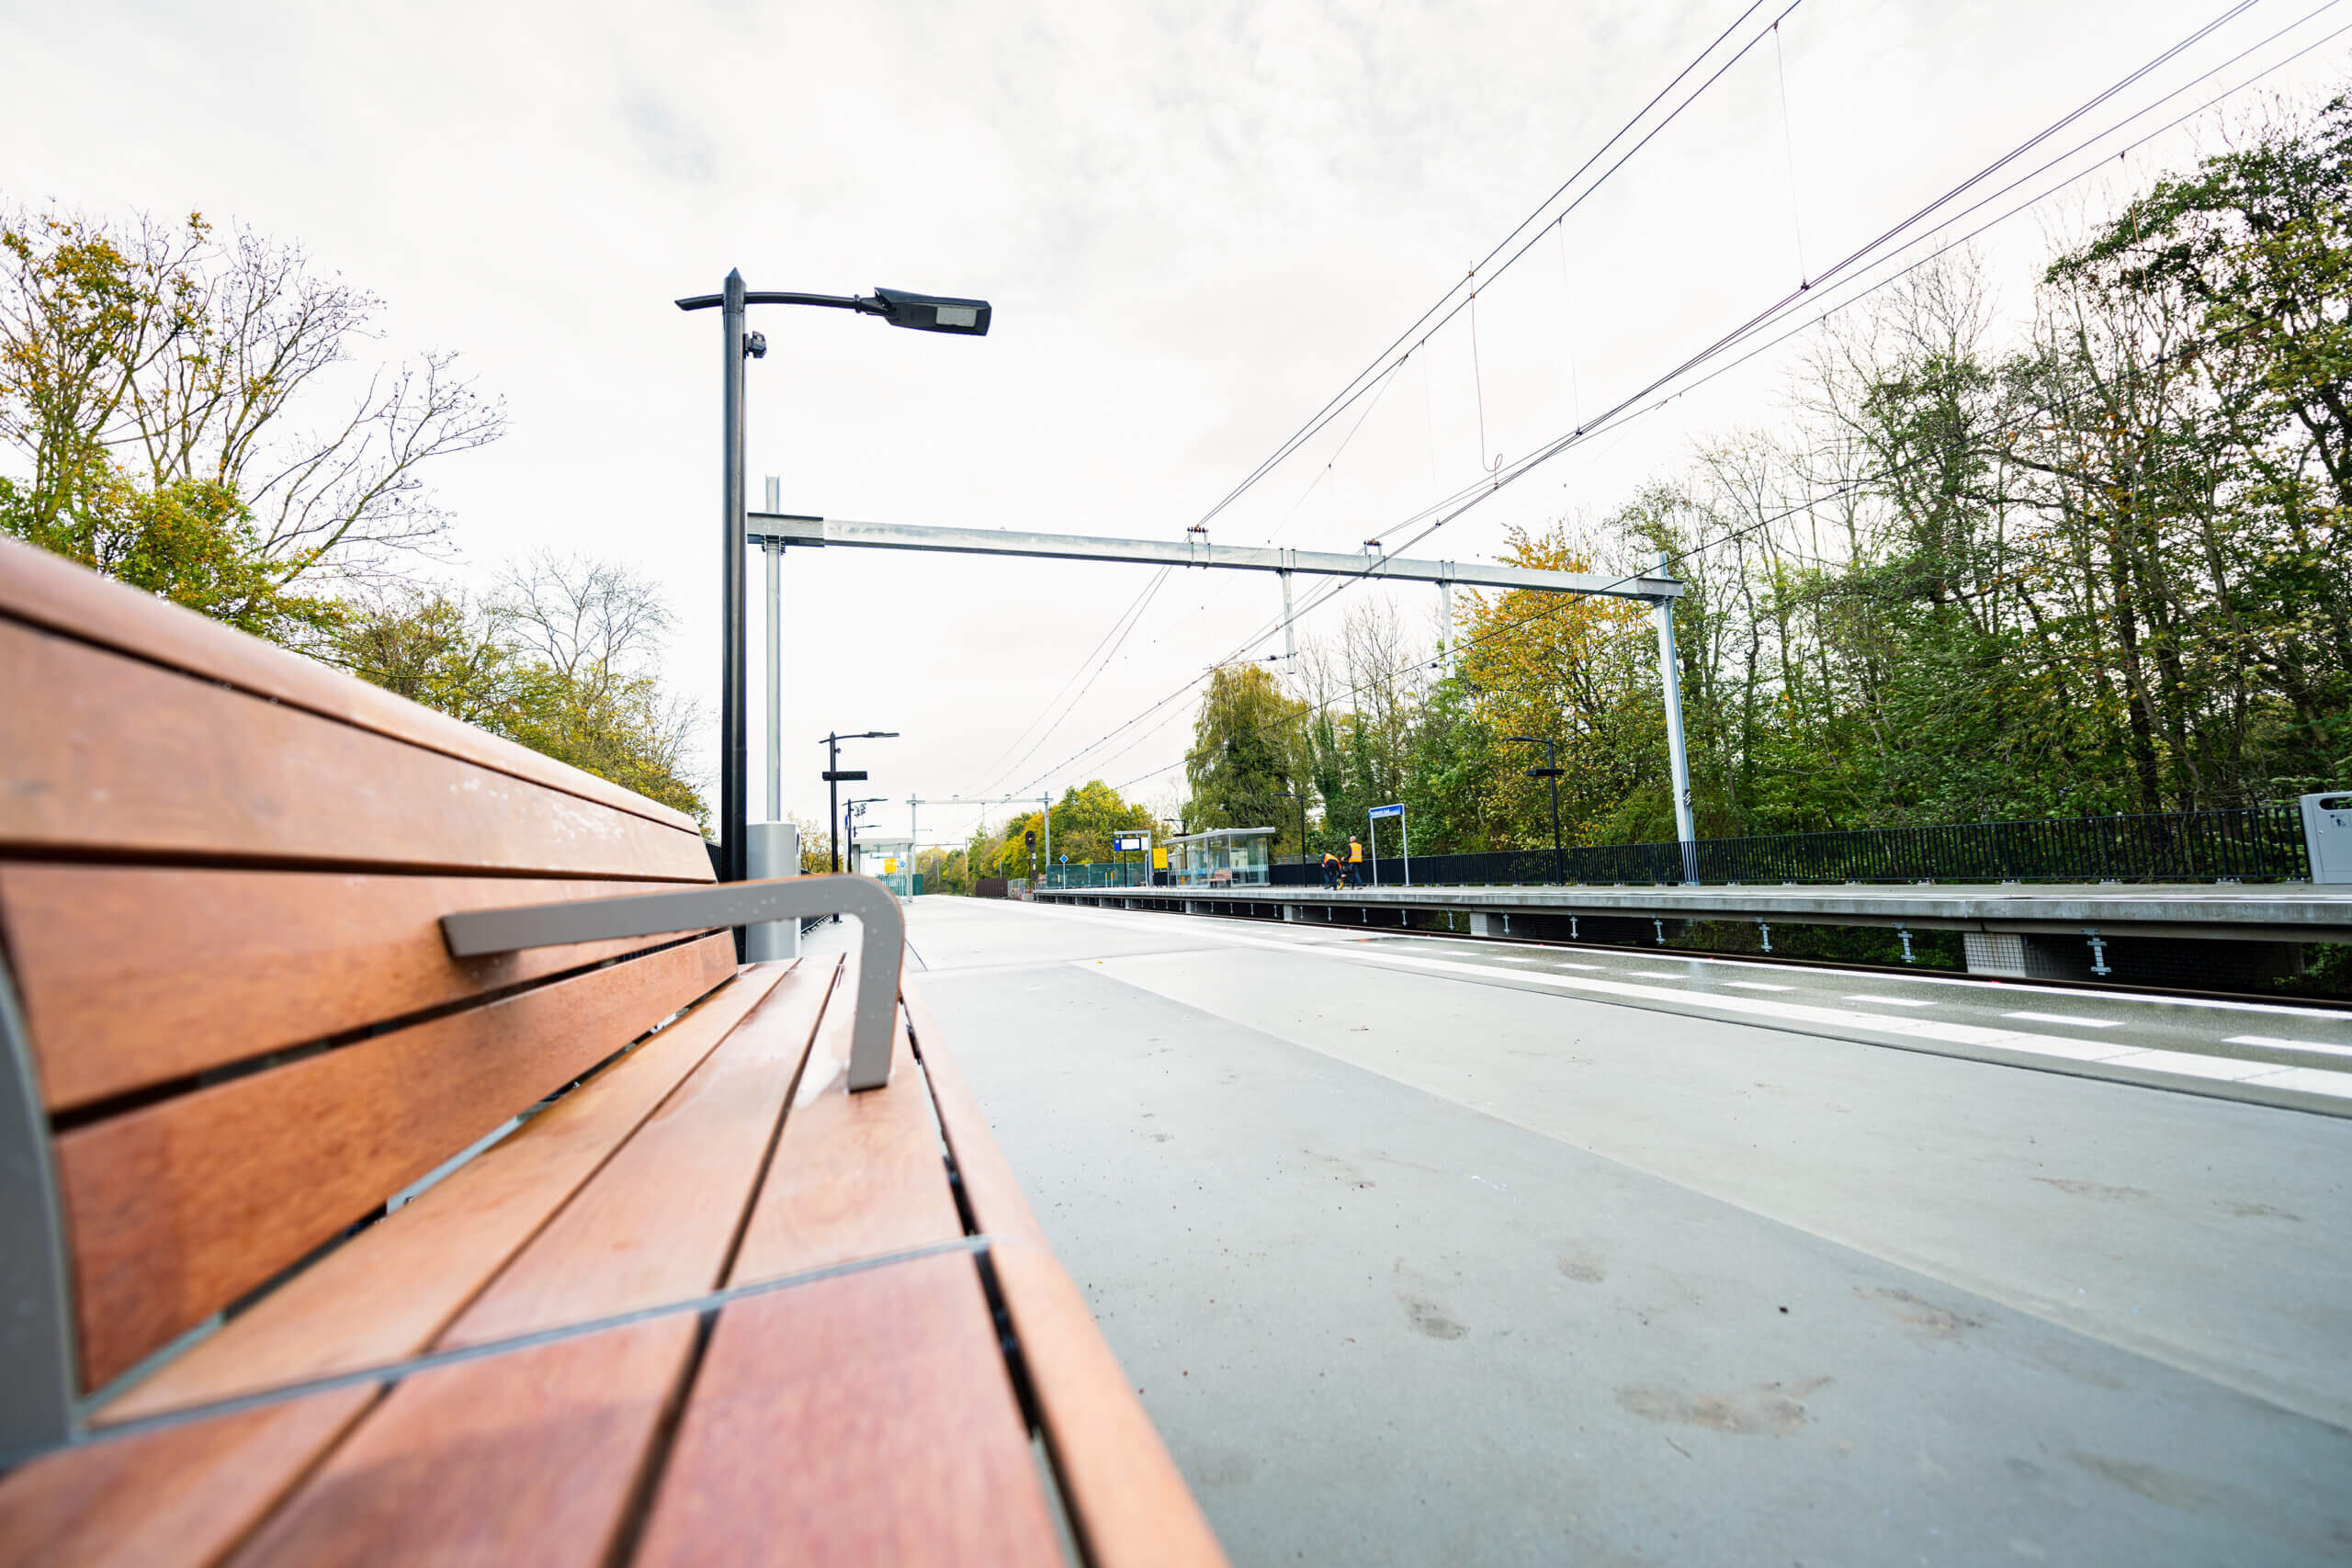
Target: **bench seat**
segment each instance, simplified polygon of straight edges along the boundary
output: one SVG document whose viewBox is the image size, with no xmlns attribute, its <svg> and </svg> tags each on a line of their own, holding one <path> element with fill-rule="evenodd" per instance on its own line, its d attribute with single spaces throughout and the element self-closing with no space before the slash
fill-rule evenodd
<svg viewBox="0 0 2352 1568">
<path fill-rule="evenodd" d="M 673 812 L 17 546 L 0 546 L 0 682 L 40 695 L 0 713 L 0 1021 L 32 1105 L 32 1165 L 0 1125 L 9 1306 L 42 1308 L 21 1238 L 27 1191 L 44 1190 L 64 1241 L 74 1442 L 21 1461 L 0 1480 L 0 1562 L 184 1565 L 339 1562 L 684 1563 L 705 1562 L 1221 1563 L 1217 1546 L 1077 1291 L 1052 1255 L 919 992 L 900 990 L 885 1085 L 852 1089 L 859 954 L 740 965 L 726 931 L 670 932 L 454 959 L 438 921 L 472 911 L 709 885 L 700 833 Z"/>
</svg>

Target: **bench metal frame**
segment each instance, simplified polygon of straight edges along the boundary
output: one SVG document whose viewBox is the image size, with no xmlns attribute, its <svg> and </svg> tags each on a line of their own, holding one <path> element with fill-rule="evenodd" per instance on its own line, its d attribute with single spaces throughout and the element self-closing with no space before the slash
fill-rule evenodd
<svg viewBox="0 0 2352 1568">
<path fill-rule="evenodd" d="M 849 1083 L 852 1091 L 876 1089 L 888 1085 L 905 937 L 904 915 L 897 897 L 876 878 L 835 874 L 727 884 L 680 891 L 596 898 L 448 915 L 440 921 L 451 955 L 464 957 L 543 947 L 763 923 L 788 919 L 839 913 L 857 916 L 863 928 Z"/>
<path fill-rule="evenodd" d="M 0 1454 L 17 1459 L 84 1439 L 90 1404 L 78 1394 L 70 1250 L 51 1156 L 50 1130 L 30 1039 L 4 955 L 0 955 Z M 848 1081 L 852 1091 L 883 1088 L 889 1079 L 905 936 L 904 915 L 897 897 L 871 877 L 828 874 L 455 914 L 440 920 L 449 951 L 456 957 L 738 926 L 815 915 L 854 914 L 863 929 Z"/>
<path fill-rule="evenodd" d="M 63 1444 L 79 1433 L 81 1413 L 74 1389 L 76 1357 L 70 1298 L 69 1256 L 50 1146 L 49 1129 L 28 1032 L 6 964 L 0 962 L 0 1450 L 31 1450 Z"/>
</svg>

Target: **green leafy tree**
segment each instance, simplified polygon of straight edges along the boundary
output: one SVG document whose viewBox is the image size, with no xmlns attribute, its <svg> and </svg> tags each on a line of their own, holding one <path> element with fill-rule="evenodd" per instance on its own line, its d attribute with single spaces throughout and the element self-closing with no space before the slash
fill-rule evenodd
<svg viewBox="0 0 2352 1568">
<path fill-rule="evenodd" d="M 334 597 L 304 590 L 264 553 L 247 509 L 231 490 L 209 480 L 177 479 L 153 490 L 141 490 L 113 465 L 93 458 L 66 491 L 42 494 L 35 486 L 0 478 L 0 530 L 162 598 L 272 641 L 308 647 L 340 626 L 347 612 Z"/>
<path fill-rule="evenodd" d="M 1214 671 L 1195 716 L 1192 746 L 1184 764 L 1191 795 L 1182 811 L 1190 829 L 1272 826 L 1279 829 L 1272 847 L 1275 854 L 1298 852 L 1298 795 L 1307 790 L 1309 774 L 1304 732 L 1307 705 L 1284 694 L 1261 664 L 1227 665 Z"/>
<path fill-rule="evenodd" d="M 403 558 L 438 544 L 448 524 L 422 483 L 426 466 L 498 438 L 504 418 L 440 353 L 357 376 L 356 346 L 369 338 L 381 302 L 314 268 L 301 252 L 242 230 L 221 234 L 209 220 L 102 222 L 51 209 L 0 211 L 0 465 L 14 460 L 0 495 L 0 528 L 261 636 L 306 647 L 333 626 L 336 589 L 398 581 Z"/>
<path fill-rule="evenodd" d="M 1119 831 L 1154 829 L 1154 818 L 1148 807 L 1127 801 L 1102 780 L 1069 788 L 1051 807 L 1051 847 L 1055 863 L 1066 855 L 1072 865 L 1112 860 L 1111 836 Z M 1045 812 L 1032 811 L 1012 818 L 994 832 L 977 830 L 965 850 L 967 873 L 973 876 L 1028 877 L 1031 871 L 1031 851 L 1024 835 L 1035 834 L 1036 866 L 1042 871 L 1047 866 Z"/>
<path fill-rule="evenodd" d="M 583 559 L 541 555 L 506 570 L 492 598 L 479 608 L 447 592 L 402 589 L 350 608 L 334 631 L 330 656 L 361 677 L 707 821 L 707 803 L 684 772 L 695 710 L 663 694 L 652 665 L 673 622 L 655 588 L 621 568 Z M 803 865 L 825 853 L 824 838 L 803 826 Z"/>
<path fill-rule="evenodd" d="M 2336 95 L 2307 119 L 2283 115 L 2232 150 L 2157 185 L 2050 270 L 2052 286 L 2176 322 L 2180 374 L 2203 394 L 2197 406 L 2162 421 L 2154 434 L 2176 457 L 2170 487 L 2147 487 L 2157 545 L 2194 564 L 2193 592 L 2180 596 L 2151 570 L 2170 561 L 2132 560 L 2158 636 L 2151 658 L 2172 657 L 2150 682 L 2147 752 L 2162 742 L 2171 794 L 2229 797 L 2267 773 L 2291 788 L 2352 774 L 2352 96 Z"/>
<path fill-rule="evenodd" d="M 1435 684 L 1419 714 L 1406 763 L 1403 796 L 1414 840 L 1429 853 L 1481 852 L 1504 846 L 1496 805 L 1512 765 L 1542 761 L 1539 752 L 1529 758 L 1501 742 L 1477 710 L 1475 694 L 1464 680 L 1449 678 Z"/>
</svg>

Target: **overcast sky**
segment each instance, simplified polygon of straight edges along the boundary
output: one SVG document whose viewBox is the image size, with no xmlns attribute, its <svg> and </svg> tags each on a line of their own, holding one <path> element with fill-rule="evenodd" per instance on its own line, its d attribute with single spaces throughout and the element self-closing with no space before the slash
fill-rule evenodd
<svg viewBox="0 0 2352 1568">
<path fill-rule="evenodd" d="M 673 308 L 740 265 L 752 288 L 861 293 L 879 285 L 990 299 L 997 315 L 985 340 L 903 333 L 842 312 L 755 311 L 772 351 L 750 370 L 751 485 L 778 474 L 787 511 L 848 518 L 1174 538 L 1507 232 L 1743 9 L 1739 0 L 1462 5 L 560 5 L 247 6 L 0 0 L 0 198 L 114 215 L 198 209 L 289 240 L 386 301 L 387 355 L 451 348 L 511 412 L 508 438 L 432 476 L 458 520 L 458 579 L 546 547 L 620 560 L 662 583 L 682 622 L 666 669 L 716 718 L 718 679 L 718 318 Z M 1466 318 L 1416 357 L 1325 474 L 1349 418 L 1211 525 L 1216 541 L 1346 549 L 1611 403 L 2219 14 L 2222 0 L 1807 0 L 1478 302 L 1476 369 Z M 829 728 L 902 730 L 846 758 L 893 799 L 1107 780 L 1165 795 L 1187 741 L 1190 705 L 1057 773 L 1054 766 L 1236 649 L 1277 612 L 1272 578 L 1197 572 L 1173 579 L 1082 700 L 1020 767 L 1001 757 L 1145 584 L 1142 569 L 837 551 L 786 558 L 786 808 L 822 818 L 820 736 Z M 1705 438 L 1775 421 L 1800 341 L 1549 465 L 1414 551 L 1459 560 L 1490 557 L 1507 525 L 1601 514 Z M 2267 0 L 2077 130 L 2095 130 L 2316 6 Z M 1981 241 L 2014 315 L 2064 203 L 2012 220 Z M 2133 183 L 2191 152 L 2186 129 L 2131 155 L 2086 152 Z M 2305 92 L 2346 72 L 2347 37 L 2307 55 L 2265 85 Z M 977 812 L 926 810 L 922 838 L 961 836 Z M 2215 86 L 2344 22 L 2332 11 Z M 1397 597 L 1418 625 L 1435 614 L 1427 591 Z M 1333 630 L 1345 597 L 1305 630 Z"/>
</svg>

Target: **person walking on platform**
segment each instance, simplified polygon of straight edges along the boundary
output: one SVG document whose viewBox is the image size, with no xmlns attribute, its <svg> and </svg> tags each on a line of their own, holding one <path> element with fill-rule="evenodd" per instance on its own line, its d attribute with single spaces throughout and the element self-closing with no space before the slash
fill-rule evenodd
<svg viewBox="0 0 2352 1568">
<path fill-rule="evenodd" d="M 1328 889 L 1337 889 L 1340 885 L 1342 871 L 1342 863 L 1337 855 L 1327 850 L 1323 854 L 1321 865 L 1322 884 Z"/>
<path fill-rule="evenodd" d="M 1348 885 L 1359 887 L 1363 886 L 1363 867 L 1364 852 L 1363 844 L 1352 833 L 1350 838 L 1346 869 Z"/>
</svg>

